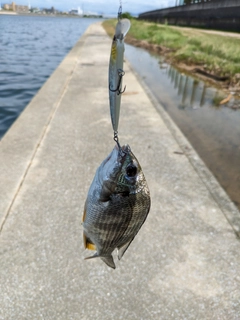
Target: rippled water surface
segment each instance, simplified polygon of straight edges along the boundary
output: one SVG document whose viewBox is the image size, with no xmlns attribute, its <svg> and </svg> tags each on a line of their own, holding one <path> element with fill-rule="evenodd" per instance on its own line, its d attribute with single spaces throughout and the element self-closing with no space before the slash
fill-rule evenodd
<svg viewBox="0 0 240 320">
<path fill-rule="evenodd" d="M 0 15 L 0 139 L 32 98 L 78 40 L 89 25 L 97 21 L 96 19 L 73 18 L 33 16 L 9 15 Z"/>
</svg>

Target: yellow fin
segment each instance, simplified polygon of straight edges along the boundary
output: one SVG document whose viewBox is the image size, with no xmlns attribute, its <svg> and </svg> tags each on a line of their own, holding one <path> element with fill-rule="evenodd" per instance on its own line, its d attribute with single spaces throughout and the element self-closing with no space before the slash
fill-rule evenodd
<svg viewBox="0 0 240 320">
<path fill-rule="evenodd" d="M 92 243 L 90 239 L 88 238 L 87 237 L 83 231 L 83 241 L 85 249 L 91 250 L 95 250 L 96 252 L 96 246 Z"/>
<path fill-rule="evenodd" d="M 96 252 L 96 246 L 93 244 L 89 242 L 87 242 L 87 244 L 86 248 L 89 250 L 95 250 Z"/>
<path fill-rule="evenodd" d="M 85 220 L 86 214 L 86 202 L 85 202 L 83 214 L 82 218 L 82 222 L 86 221 Z"/>
</svg>

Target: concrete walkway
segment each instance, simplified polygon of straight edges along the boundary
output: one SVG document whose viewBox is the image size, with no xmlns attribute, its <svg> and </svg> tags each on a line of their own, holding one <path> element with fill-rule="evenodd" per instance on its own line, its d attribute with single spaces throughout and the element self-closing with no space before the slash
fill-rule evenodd
<svg viewBox="0 0 240 320">
<path fill-rule="evenodd" d="M 31 102 L 0 143 L 0 218 L 1 224 L 0 247 L 0 319 L 9 320 L 61 319 L 65 320 L 112 319 L 136 320 L 145 319 L 218 319 L 223 320 L 240 319 L 240 244 L 236 235 L 239 231 L 239 213 L 205 167 L 195 152 L 160 106 L 142 85 L 128 64 L 125 65 L 124 83 L 128 86 L 123 96 L 119 130 L 120 142 L 129 144 L 140 162 L 148 182 L 152 198 L 152 206 L 148 219 L 115 270 L 109 268 L 100 260 L 83 261 L 84 257 L 90 254 L 83 250 L 81 219 L 85 198 L 96 169 L 114 146 L 109 111 L 107 73 L 111 42 L 99 24 L 93 24 Z"/>
</svg>

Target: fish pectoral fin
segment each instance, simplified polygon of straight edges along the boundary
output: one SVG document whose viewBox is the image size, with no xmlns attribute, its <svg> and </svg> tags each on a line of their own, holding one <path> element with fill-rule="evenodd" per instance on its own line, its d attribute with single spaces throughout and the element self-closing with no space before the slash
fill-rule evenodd
<svg viewBox="0 0 240 320">
<path fill-rule="evenodd" d="M 82 217 L 82 224 L 85 220 L 86 216 L 86 201 L 85 203 Z"/>
<path fill-rule="evenodd" d="M 93 256 L 87 257 L 86 256 L 85 260 L 96 258 L 102 258 L 100 259 L 104 262 L 110 267 L 114 269 L 116 268 L 113 258 L 111 254 L 109 255 L 100 255 L 97 253 L 96 252 Z"/>
<path fill-rule="evenodd" d="M 85 233 L 83 231 L 83 241 L 85 249 L 92 250 L 96 250 L 96 247 L 91 240 L 87 237 Z"/>
<path fill-rule="evenodd" d="M 112 193 L 113 193 L 111 189 L 111 183 L 110 185 L 109 181 L 104 181 L 102 187 L 101 193 L 100 194 L 99 201 L 104 202 L 106 202 L 110 200 L 111 198 Z"/>
<path fill-rule="evenodd" d="M 118 259 L 120 260 L 126 251 L 133 240 L 135 238 L 133 238 L 128 242 L 124 244 L 124 245 L 119 248 L 117 248 L 118 250 Z"/>
</svg>

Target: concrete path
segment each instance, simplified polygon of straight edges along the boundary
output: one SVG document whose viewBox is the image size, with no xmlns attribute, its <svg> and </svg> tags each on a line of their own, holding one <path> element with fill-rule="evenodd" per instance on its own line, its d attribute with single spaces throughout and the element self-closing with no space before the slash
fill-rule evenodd
<svg viewBox="0 0 240 320">
<path fill-rule="evenodd" d="M 239 231 L 239 213 L 205 167 L 195 152 L 161 107 L 141 84 L 129 65 L 125 64 L 124 83 L 128 87 L 123 96 L 119 130 L 120 142 L 129 144 L 140 162 L 148 182 L 152 198 L 152 207 L 148 219 L 115 270 L 109 268 L 100 260 L 83 261 L 90 253 L 83 250 L 81 216 L 87 192 L 96 169 L 114 146 L 109 111 L 107 73 L 111 42 L 99 24 L 93 24 L 31 102 L 0 143 L 0 218 L 1 224 L 0 247 L 0 319 L 8 320 L 31 319 L 83 320 L 94 319 L 122 319 L 127 320 L 156 319 L 240 319 L 240 244 L 236 235 Z"/>
</svg>

